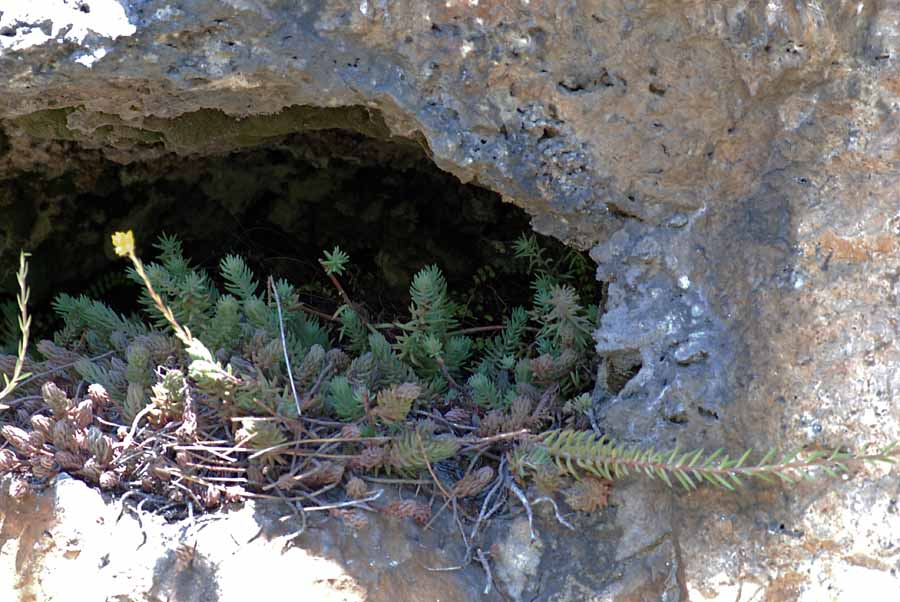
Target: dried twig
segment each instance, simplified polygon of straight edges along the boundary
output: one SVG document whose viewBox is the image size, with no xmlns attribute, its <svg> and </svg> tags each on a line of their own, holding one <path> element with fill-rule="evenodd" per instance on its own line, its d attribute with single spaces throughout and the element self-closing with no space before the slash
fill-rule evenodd
<svg viewBox="0 0 900 602">
<path fill-rule="evenodd" d="M 133 442 L 139 421 L 154 409 L 154 406 L 148 405 L 135 416 L 132 422 L 131 427 L 123 442 L 122 452 L 128 449 Z M 121 456 L 120 458 L 120 464 L 121 462 Z"/>
<path fill-rule="evenodd" d="M 321 511 L 349 507 L 358 507 L 367 508 L 366 503 L 376 500 L 383 494 L 383 490 L 379 489 L 371 495 L 365 498 L 332 504 L 323 505 L 312 507 L 305 507 L 305 511 Z"/>
<path fill-rule="evenodd" d="M 526 511 L 529 527 L 531 540 L 533 541 L 536 537 L 533 527 L 533 515 L 531 506 L 525 495 L 517 485 L 511 480 L 510 480 L 507 485 L 509 489 L 513 492 L 523 505 Z"/>
<path fill-rule="evenodd" d="M 476 553 L 477 557 L 483 568 L 486 574 L 486 583 L 483 592 L 484 595 L 488 595 L 491 591 L 493 582 L 492 575 L 489 564 L 481 548 L 478 548 Z"/>
<path fill-rule="evenodd" d="M 326 378 L 334 367 L 334 362 L 329 361 L 319 374 L 314 384 L 305 395 L 303 402 L 304 406 L 312 405 L 313 401 L 318 393 Z"/>
<path fill-rule="evenodd" d="M 305 509 L 300 502 L 290 503 L 292 502 L 287 501 L 286 497 L 280 490 L 276 489 L 276 491 L 280 497 L 284 500 L 286 505 L 290 508 L 293 514 L 301 520 L 301 528 L 293 534 L 290 538 L 291 539 L 303 533 L 307 526 L 307 518 Z"/>
<path fill-rule="evenodd" d="M 550 503 L 554 510 L 556 520 L 561 524 L 567 528 L 574 531 L 576 528 L 563 518 L 559 511 L 558 507 L 556 503 L 552 498 L 548 497 L 541 497 L 532 501 L 531 504 L 535 505 L 542 502 Z"/>
<path fill-rule="evenodd" d="M 417 429 L 416 435 L 420 450 L 425 464 L 435 483 L 446 499 L 450 499 L 453 497 L 445 488 L 440 480 L 435 473 L 428 458 L 420 433 Z"/>
<path fill-rule="evenodd" d="M 419 486 L 432 484 L 432 480 L 418 479 L 384 478 L 385 477 L 374 477 L 367 475 L 360 475 L 360 478 L 366 481 L 380 484 L 397 485 L 412 485 Z"/>
<path fill-rule="evenodd" d="M 487 519 L 494 511 L 498 504 L 495 504 L 494 508 L 488 511 L 488 505 L 497 491 L 501 490 L 502 485 L 505 483 L 508 476 L 506 473 L 506 456 L 501 457 L 501 463 L 498 471 L 498 475 L 494 483 L 488 491 L 484 499 L 478 516 L 469 536 L 469 543 L 473 542 L 477 534 L 479 528 L 482 521 Z M 471 558 L 471 547 L 467 546 L 466 563 L 470 562 Z"/>
<path fill-rule="evenodd" d="M 453 378 L 448 369 L 443 359 L 440 355 L 436 355 L 435 359 L 439 366 L 444 377 L 450 385 L 450 386 L 459 391 L 464 391 L 463 387 Z"/>
<path fill-rule="evenodd" d="M 529 435 L 530 431 L 527 429 L 520 429 L 520 430 L 503 433 L 491 436 L 468 440 L 461 440 L 465 445 L 470 446 L 482 445 L 499 441 L 513 439 Z"/>
<path fill-rule="evenodd" d="M 254 450 L 254 453 L 248 456 L 248 461 L 271 452 L 290 448 L 298 444 L 306 445 L 311 444 L 336 443 L 365 442 L 387 442 L 393 439 L 390 437 L 350 437 L 346 438 L 340 437 L 333 437 L 329 438 L 314 438 L 302 439 L 285 443 L 259 450 Z M 239 421 L 244 420 L 247 418 L 233 418 L 232 421 Z"/>
<path fill-rule="evenodd" d="M 273 278 L 269 276 L 268 281 L 268 285 L 276 302 L 276 304 L 281 342 L 286 368 L 288 378 L 298 414 L 298 417 L 302 416 L 302 410 L 299 397 L 293 377 L 291 363 L 287 347 L 281 303 Z"/>
<path fill-rule="evenodd" d="M 298 309 L 328 321 L 338 321 L 333 315 L 327 313 L 308 306 L 308 305 L 299 302 L 288 307 L 289 310 L 294 309 Z"/>
</svg>

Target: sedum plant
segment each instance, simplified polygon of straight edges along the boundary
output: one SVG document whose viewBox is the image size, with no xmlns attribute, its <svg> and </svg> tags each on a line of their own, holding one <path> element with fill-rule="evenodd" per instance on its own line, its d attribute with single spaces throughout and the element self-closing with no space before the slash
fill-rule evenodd
<svg viewBox="0 0 900 602">
<path fill-rule="evenodd" d="M 597 319 L 583 302 L 585 265 L 576 255 L 552 259 L 531 236 L 516 241 L 514 253 L 533 275 L 531 307 L 514 307 L 500 324 L 468 327 L 466 307 L 455 300 L 439 267 L 425 266 L 411 279 L 407 314 L 391 322 L 376 323 L 340 281 L 351 260 L 338 246 L 326 253 L 320 264 L 339 301 L 333 313 L 304 305 L 296 288 L 284 280 L 260 279 L 238 255 L 225 256 L 214 275 L 191 265 L 176 237 L 159 238 L 156 261 L 146 264 L 138 257 L 132 232 L 113 235 L 115 252 L 130 261 L 128 277 L 142 286 L 139 315 L 121 315 L 99 300 L 60 294 L 53 304 L 63 324 L 53 339 L 36 345 L 45 360 L 33 363 L 36 376 L 27 379 L 28 295 L 24 254 L 20 263 L 19 325 L 23 336 L 18 355 L 0 363 L 10 367 L 2 397 L 21 387 L 28 393 L 15 413 L 7 411 L 0 432 L 10 446 L 0 450 L 0 472 L 49 477 L 64 469 L 111 490 L 137 489 L 180 508 L 210 508 L 249 497 L 289 498 L 309 509 L 328 509 L 354 529 L 365 525 L 365 507 L 380 495 L 369 486 L 381 482 L 431 483 L 457 513 L 458 501 L 471 500 L 471 515 L 478 516 L 511 493 L 531 509 L 518 484 L 530 483 L 548 492 L 559 492 L 573 510 L 592 511 L 604 508 L 612 481 L 630 476 L 654 479 L 689 490 L 706 484 L 732 491 L 752 480 L 793 483 L 800 479 L 849 471 L 849 462 L 894 462 L 898 447 L 891 445 L 868 455 L 839 450 L 801 450 L 784 454 L 771 450 L 757 459 L 751 450 L 738 453 L 629 448 L 604 437 L 588 423 L 595 370 L 591 335 Z M 382 513 L 429 523 L 432 506 L 411 499 L 380 506 Z"/>
</svg>

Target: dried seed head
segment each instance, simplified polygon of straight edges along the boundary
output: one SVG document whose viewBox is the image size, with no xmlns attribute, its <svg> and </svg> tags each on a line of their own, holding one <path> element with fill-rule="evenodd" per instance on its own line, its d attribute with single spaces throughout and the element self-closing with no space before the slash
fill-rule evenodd
<svg viewBox="0 0 900 602">
<path fill-rule="evenodd" d="M 35 477 L 42 478 L 50 478 L 59 472 L 59 467 L 56 463 L 53 455 L 48 453 L 41 453 L 30 458 L 30 462 L 32 473 Z"/>
<path fill-rule="evenodd" d="M 331 374 L 339 374 L 345 371 L 350 363 L 349 357 L 343 350 L 335 348 L 328 351 L 326 355 L 326 363 L 330 363 L 333 367 Z"/>
<path fill-rule="evenodd" d="M 416 383 L 405 383 L 398 385 L 394 385 L 378 392 L 376 399 L 376 406 L 371 413 L 388 423 L 395 423 L 404 420 L 410 411 L 414 401 L 420 396 L 421 388 Z"/>
<path fill-rule="evenodd" d="M 468 424 L 471 417 L 469 412 L 459 406 L 452 408 L 444 414 L 445 419 L 452 423 L 463 424 Z"/>
<path fill-rule="evenodd" d="M 193 401 L 190 397 L 186 397 L 181 417 L 182 423 L 180 427 L 176 430 L 176 435 L 181 442 L 188 443 L 197 442 L 198 420 Z"/>
<path fill-rule="evenodd" d="M 345 484 L 345 490 L 348 496 L 353 499 L 363 499 L 368 493 L 368 488 L 365 481 L 357 477 L 353 477 Z"/>
<path fill-rule="evenodd" d="M 386 460 L 387 454 L 384 448 L 373 446 L 363 448 L 362 452 L 351 460 L 351 466 L 366 470 L 371 470 L 384 464 Z"/>
<path fill-rule="evenodd" d="M 453 495 L 459 497 L 466 497 L 475 496 L 482 492 L 494 479 L 494 470 L 489 466 L 485 466 L 465 476 L 454 484 L 452 491 Z"/>
<path fill-rule="evenodd" d="M 63 418 L 57 420 L 53 427 L 52 438 L 54 446 L 58 449 L 63 449 L 78 450 L 79 446 L 75 440 L 75 430 L 67 418 Z"/>
<path fill-rule="evenodd" d="M 100 486 L 102 489 L 109 490 L 118 488 L 120 482 L 120 478 L 118 474 L 112 471 L 105 471 L 100 474 L 99 481 Z"/>
<path fill-rule="evenodd" d="M 423 525 L 427 523 L 431 516 L 431 508 L 426 504 L 413 500 L 399 500 L 390 503 L 382 509 L 382 513 L 400 518 L 412 518 L 418 523 Z"/>
<path fill-rule="evenodd" d="M 85 451 L 89 451 L 89 445 L 87 433 L 85 430 L 76 430 L 74 434 L 74 443 L 77 450 Z"/>
<path fill-rule="evenodd" d="M 524 426 L 531 414 L 533 409 L 533 404 L 532 400 L 524 396 L 518 396 L 511 402 L 509 410 L 508 427 L 511 427 L 510 430 L 516 430 Z"/>
<path fill-rule="evenodd" d="M 586 512 L 592 512 L 606 507 L 608 503 L 608 498 L 611 488 L 612 482 L 608 480 L 591 477 L 585 477 L 563 491 L 566 502 L 575 510 Z"/>
<path fill-rule="evenodd" d="M 60 466 L 62 470 L 71 471 L 81 470 L 84 466 L 84 459 L 77 455 L 67 451 L 57 451 L 55 455 L 55 460 Z"/>
<path fill-rule="evenodd" d="M 88 482 L 94 483 L 98 483 L 102 471 L 93 458 L 90 458 L 85 461 L 84 466 L 78 474 L 85 478 Z"/>
<path fill-rule="evenodd" d="M 0 451 L 0 475 L 5 474 L 21 466 L 21 463 L 16 455 L 12 450 L 4 449 Z"/>
<path fill-rule="evenodd" d="M 87 428 L 93 421 L 93 409 L 92 411 L 93 401 L 90 399 L 85 399 L 78 404 L 72 413 L 73 420 L 76 428 L 81 429 Z"/>
<path fill-rule="evenodd" d="M 554 364 L 552 356 L 548 354 L 543 354 L 531 360 L 531 370 L 536 381 L 541 382 L 545 382 L 552 379 L 553 370 Z"/>
<path fill-rule="evenodd" d="M 28 433 L 22 429 L 11 425 L 5 425 L 0 428 L 0 434 L 17 450 L 24 455 L 32 455 L 38 451 L 31 445 L 29 438 Z"/>
<path fill-rule="evenodd" d="M 357 438 L 361 436 L 361 431 L 358 425 L 350 424 L 342 427 L 340 433 L 340 437 L 346 439 L 353 439 Z"/>
<path fill-rule="evenodd" d="M 94 405 L 94 409 L 98 410 L 109 405 L 111 401 L 109 394 L 104 386 L 99 384 L 91 384 L 88 388 L 87 392 Z"/>
<path fill-rule="evenodd" d="M 53 420 L 49 417 L 41 415 L 33 415 L 30 420 L 33 430 L 39 432 L 48 440 L 52 438 Z"/>
<path fill-rule="evenodd" d="M 28 439 L 29 443 L 34 449 L 39 450 L 41 449 L 46 441 L 45 435 L 39 431 L 35 431 L 28 432 Z"/>
<path fill-rule="evenodd" d="M 324 349 L 321 345 L 316 344 L 309 349 L 303 359 L 297 367 L 295 377 L 296 385 L 302 389 L 305 389 L 313 383 L 323 368 L 326 360 L 326 353 Z"/>
<path fill-rule="evenodd" d="M 498 410 L 494 410 L 490 412 L 482 419 L 477 431 L 479 435 L 486 436 L 494 435 L 502 432 L 506 419 L 504 413 Z"/>
<path fill-rule="evenodd" d="M 41 389 L 42 397 L 47 406 L 51 408 L 55 417 L 60 418 L 66 415 L 66 413 L 74 407 L 74 404 L 62 390 L 54 382 L 46 382 Z"/>
<path fill-rule="evenodd" d="M 42 466 L 32 466 L 31 471 L 32 476 L 39 479 L 50 479 L 54 477 L 58 473 L 55 471 L 47 469 Z"/>
<path fill-rule="evenodd" d="M 331 484 L 340 481 L 343 476 L 344 470 L 344 466 L 333 462 L 326 461 L 321 463 L 319 467 L 306 476 L 302 481 L 305 484 L 310 487 L 316 488 Z"/>
<path fill-rule="evenodd" d="M 351 529 L 358 530 L 365 528 L 369 524 L 369 520 L 365 513 L 359 509 L 347 508 L 337 508 L 330 511 L 331 516 L 341 519 L 343 523 Z"/>
<path fill-rule="evenodd" d="M 38 464 L 47 469 L 52 469 L 55 465 L 55 461 L 54 454 L 42 450 L 39 454 L 35 455 L 32 459 L 33 464 Z"/>
</svg>

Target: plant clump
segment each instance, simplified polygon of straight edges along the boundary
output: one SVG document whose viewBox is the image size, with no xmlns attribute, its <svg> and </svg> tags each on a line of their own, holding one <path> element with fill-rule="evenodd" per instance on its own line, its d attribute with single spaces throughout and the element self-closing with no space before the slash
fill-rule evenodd
<svg viewBox="0 0 900 602">
<path fill-rule="evenodd" d="M 735 457 L 722 451 L 665 451 L 626 447 L 604 437 L 592 417 L 592 392 L 596 370 L 591 334 L 598 322 L 578 283 L 584 267 L 576 261 L 550 262 L 534 237 L 522 237 L 513 248 L 533 275 L 531 307 L 513 307 L 502 324 L 465 327 L 466 307 L 454 299 L 438 266 L 425 266 L 411 280 L 407 315 L 388 322 L 376 322 L 340 282 L 351 259 L 337 247 L 319 262 L 340 303 L 333 313 L 305 305 L 295 284 L 271 278 L 261 281 L 238 255 L 223 258 L 215 275 L 191 265 L 176 237 L 159 238 L 157 260 L 146 265 L 138 258 L 131 232 L 114 235 L 115 252 L 131 261 L 128 277 L 143 286 L 139 315 L 122 316 L 103 302 L 83 296 L 59 295 L 53 305 L 63 324 L 53 338 L 36 344 L 40 358 L 27 356 L 28 324 L 24 254 L 20 268 L 20 328 L 23 336 L 17 356 L 0 356 L 0 370 L 10 375 L 0 396 L 17 392 L 0 417 L 0 472 L 44 480 L 64 470 L 109 491 L 134 491 L 144 507 L 175 515 L 251 498 L 267 498 L 301 504 L 305 511 L 326 510 L 353 528 L 364 528 L 371 510 L 429 525 L 446 507 L 475 526 L 466 543 L 470 561 L 479 528 L 512 493 L 531 511 L 522 485 L 532 484 L 544 494 L 559 495 L 573 510 L 588 512 L 605 508 L 612 481 L 633 474 L 692 489 L 704 483 L 731 491 L 750 479 L 794 482 L 799 478 L 846 471 L 851 460 L 892 462 L 898 453 L 892 445 L 869 455 L 818 449 L 779 454 L 773 450 L 753 462 L 749 450 Z M 445 501 L 438 510 L 415 498 L 379 504 L 383 483 L 429 484 Z"/>
</svg>

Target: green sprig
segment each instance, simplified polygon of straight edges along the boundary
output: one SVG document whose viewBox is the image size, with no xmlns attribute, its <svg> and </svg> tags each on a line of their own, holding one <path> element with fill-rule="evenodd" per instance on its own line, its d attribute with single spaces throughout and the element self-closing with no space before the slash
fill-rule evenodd
<svg viewBox="0 0 900 602">
<path fill-rule="evenodd" d="M 687 490 L 693 489 L 703 482 L 732 491 L 744 485 L 743 477 L 751 477 L 770 482 L 779 479 L 788 484 L 794 484 L 803 478 L 815 478 L 814 470 L 819 469 L 831 476 L 848 471 L 846 461 L 895 463 L 900 452 L 896 441 L 874 454 L 854 454 L 835 449 L 831 451 L 817 450 L 809 451 L 797 450 L 783 455 L 776 461 L 777 450 L 771 449 L 756 463 L 748 463 L 753 449 L 746 450 L 741 456 L 732 457 L 720 448 L 707 455 L 702 449 L 683 452 L 677 448 L 669 452 L 625 446 L 590 431 L 555 430 L 543 433 L 537 446 L 518 457 L 520 470 L 554 464 L 560 473 L 579 478 L 588 474 L 611 480 L 637 473 L 653 479 L 659 478 L 671 488 L 676 481 Z"/>
<path fill-rule="evenodd" d="M 346 268 L 350 259 L 348 254 L 347 254 L 336 245 L 331 252 L 325 251 L 325 259 L 319 260 L 328 275 L 342 275 Z"/>
<path fill-rule="evenodd" d="M 19 268 L 17 272 L 17 280 L 19 287 L 19 293 L 17 297 L 17 303 L 19 310 L 18 324 L 21 337 L 17 351 L 17 357 L 11 377 L 5 374 L 3 376 L 5 386 L 0 393 L 0 400 L 8 396 L 25 380 L 29 377 L 30 373 L 23 372 L 25 362 L 27 358 L 27 352 L 31 323 L 31 319 L 27 309 L 30 292 L 27 284 L 28 264 L 25 258 L 29 256 L 26 252 L 20 252 Z M 0 410 L 6 410 L 9 406 L 0 404 Z"/>
</svg>

